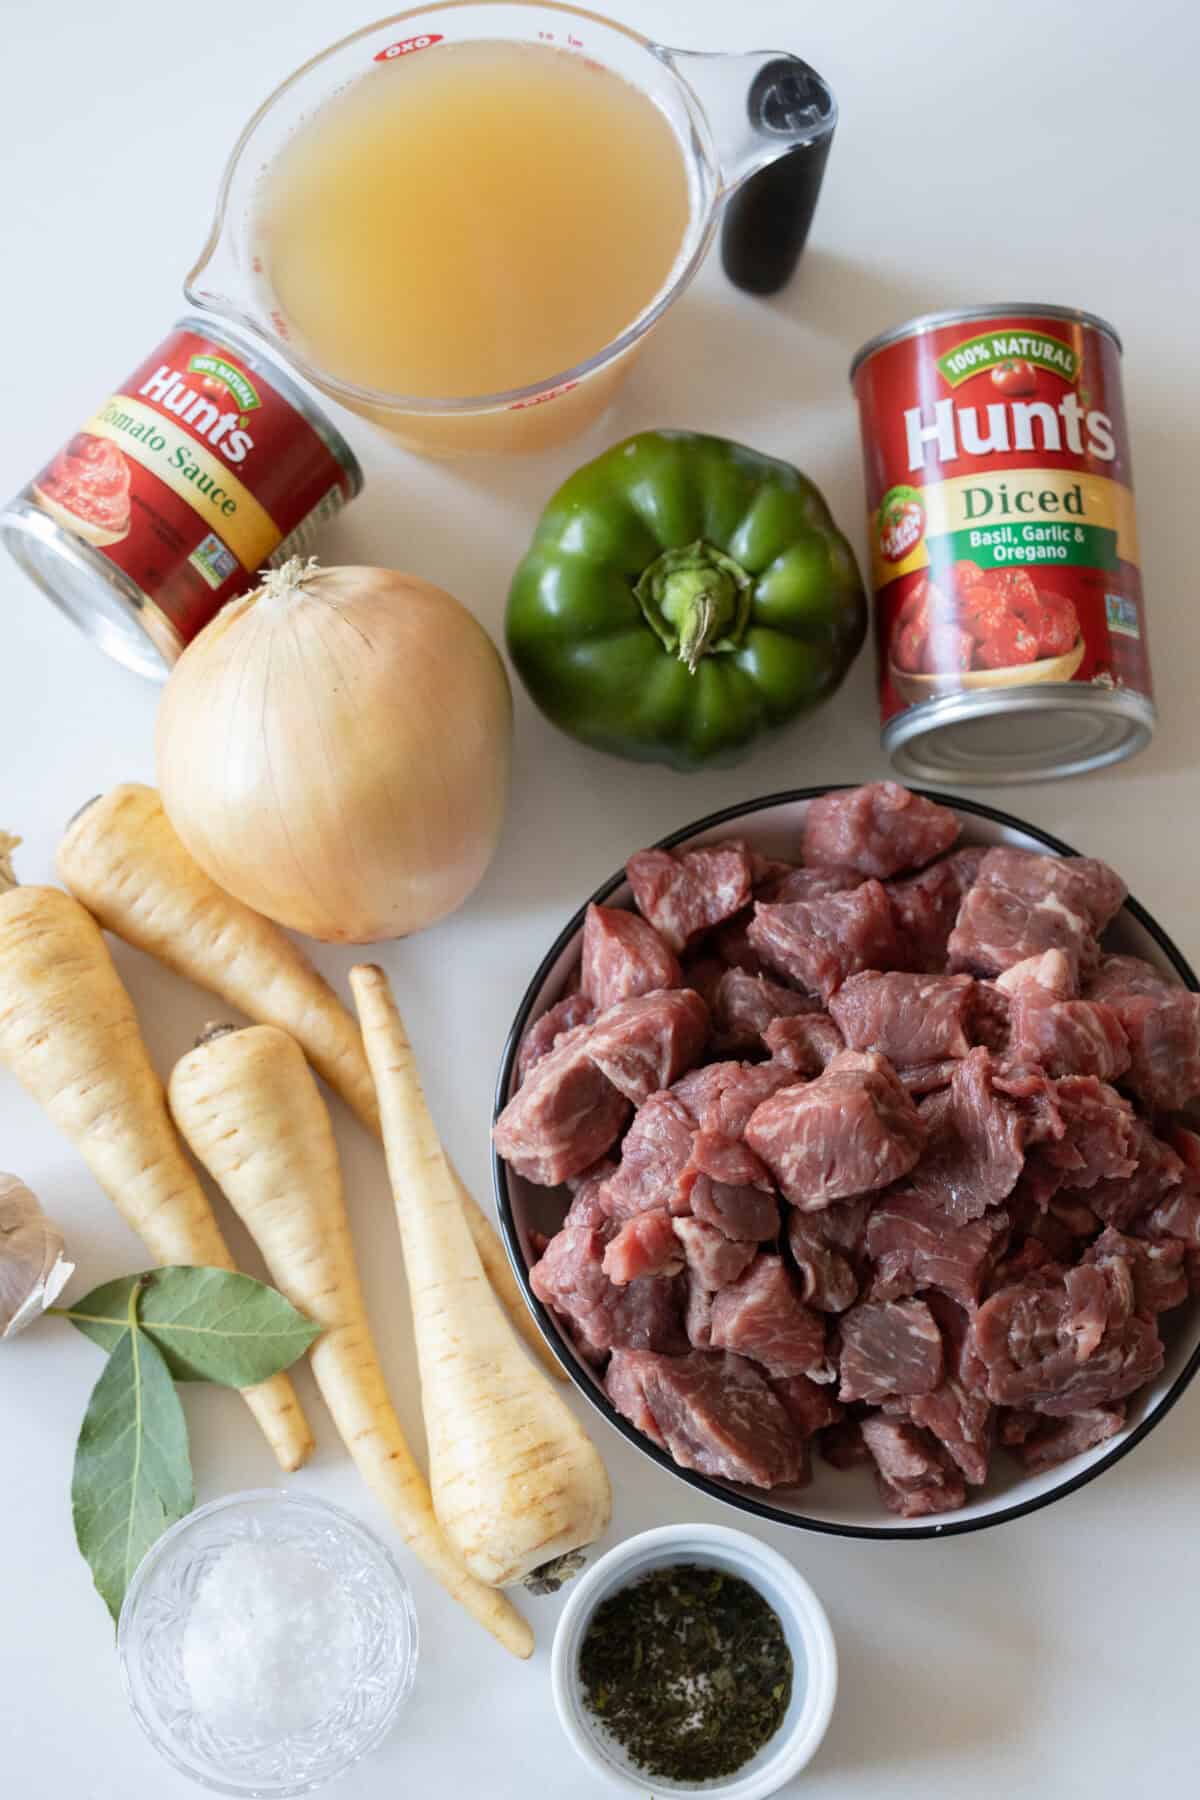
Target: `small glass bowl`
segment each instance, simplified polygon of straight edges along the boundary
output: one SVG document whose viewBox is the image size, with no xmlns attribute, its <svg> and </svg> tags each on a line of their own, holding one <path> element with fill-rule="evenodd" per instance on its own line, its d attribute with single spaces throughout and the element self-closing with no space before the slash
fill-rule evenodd
<svg viewBox="0 0 1200 1800">
<path fill-rule="evenodd" d="M 383 1741 L 414 1683 L 418 1653 L 417 1621 L 408 1583 L 392 1555 L 376 1536 L 351 1515 L 327 1503 L 266 1488 L 230 1496 L 198 1508 L 164 1534 L 145 1556 L 127 1590 L 118 1625 L 118 1650 L 125 1689 L 135 1717 L 161 1756 L 192 1780 L 220 1793 L 264 1799 L 310 1793 L 340 1774 Z M 353 1602 L 356 1672 L 348 1692 L 331 1712 L 304 1729 L 266 1743 L 221 1735 L 195 1713 L 183 1669 L 183 1636 L 200 1581 L 226 1549 L 258 1539 L 302 1551 L 337 1575 Z"/>
</svg>

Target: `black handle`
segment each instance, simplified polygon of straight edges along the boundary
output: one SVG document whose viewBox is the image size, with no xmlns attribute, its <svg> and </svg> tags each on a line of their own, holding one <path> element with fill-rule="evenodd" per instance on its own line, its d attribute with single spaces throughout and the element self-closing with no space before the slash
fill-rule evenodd
<svg viewBox="0 0 1200 1800">
<path fill-rule="evenodd" d="M 810 135 L 744 182 L 727 203 L 722 224 L 721 253 L 726 275 L 737 288 L 759 295 L 775 294 L 791 280 L 812 224 L 836 121 L 836 105 L 831 91 L 815 70 L 799 59 L 782 58 L 765 66 L 754 80 L 747 102 L 751 122 L 759 133 L 793 136 L 802 131 Z"/>
</svg>

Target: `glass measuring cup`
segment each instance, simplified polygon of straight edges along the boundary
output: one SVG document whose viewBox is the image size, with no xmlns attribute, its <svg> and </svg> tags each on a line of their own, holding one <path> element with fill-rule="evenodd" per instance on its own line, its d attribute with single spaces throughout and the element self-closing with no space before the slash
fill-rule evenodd
<svg viewBox="0 0 1200 1800">
<path fill-rule="evenodd" d="M 590 425 L 602 413 L 658 320 L 692 280 L 713 240 L 726 202 L 739 191 L 748 197 L 769 168 L 777 194 L 784 158 L 792 158 L 799 184 L 790 226 L 795 254 L 803 240 L 837 114 L 832 94 L 808 64 L 786 53 L 709 54 L 668 48 L 597 14 L 567 5 L 486 0 L 444 0 L 363 27 L 304 64 L 262 104 L 243 130 L 224 172 L 209 238 L 184 287 L 191 304 L 234 319 L 261 337 L 323 392 L 419 451 L 438 456 L 470 451 L 532 451 L 562 443 Z M 497 40 L 554 46 L 617 73 L 655 103 L 672 126 L 687 176 L 690 212 L 682 243 L 662 288 L 614 340 L 585 360 L 509 392 L 431 398 L 385 392 L 356 384 L 312 362 L 271 292 L 257 225 L 262 178 L 290 136 L 326 102 L 376 65 L 436 51 L 440 44 Z M 789 227 L 776 202 L 771 217 Z"/>
</svg>

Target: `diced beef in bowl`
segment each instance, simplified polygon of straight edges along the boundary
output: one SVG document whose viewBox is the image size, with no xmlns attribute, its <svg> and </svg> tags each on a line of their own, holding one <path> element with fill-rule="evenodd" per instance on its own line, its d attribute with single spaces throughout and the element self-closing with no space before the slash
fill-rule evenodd
<svg viewBox="0 0 1200 1800">
<path fill-rule="evenodd" d="M 1173 1115 L 1200 1093 L 1200 996 L 1138 957 L 1111 953 L 1103 939 L 1126 890 L 1103 862 L 957 843 L 959 818 L 950 810 L 886 781 L 816 799 L 784 861 L 737 837 L 687 850 L 639 852 L 627 865 L 636 908 L 589 906 L 579 968 L 520 1044 L 513 1093 L 495 1125 L 496 1150 L 525 1181 L 563 1193 L 557 1234 L 532 1233 L 531 1286 L 593 1369 L 616 1410 L 682 1468 L 759 1491 L 803 1486 L 815 1445 L 836 1468 L 871 1467 L 887 1511 L 913 1521 L 961 1508 L 1005 1462 L 1037 1475 L 1112 1438 L 1164 1363 L 1163 1331 L 1200 1285 L 1200 1139 Z"/>
<path fill-rule="evenodd" d="M 807 810 L 803 836 L 804 861 L 809 864 L 847 864 L 861 871 L 864 876 L 886 878 L 911 869 L 918 869 L 952 847 L 961 828 L 955 813 L 888 780 L 849 790 L 832 792 L 812 801 Z"/>
</svg>

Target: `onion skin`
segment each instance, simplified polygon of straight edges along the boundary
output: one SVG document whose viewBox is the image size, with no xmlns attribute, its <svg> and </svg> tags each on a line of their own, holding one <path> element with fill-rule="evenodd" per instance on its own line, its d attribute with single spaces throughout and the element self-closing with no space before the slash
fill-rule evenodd
<svg viewBox="0 0 1200 1800">
<path fill-rule="evenodd" d="M 165 685 L 156 734 L 158 782 L 166 812 L 186 848 L 211 878 L 240 901 L 284 925 L 323 941 L 364 943 L 404 936 L 447 916 L 467 898 L 484 874 L 499 840 L 507 796 L 512 724 L 511 691 L 498 651 L 475 618 L 448 593 L 415 577 L 377 568 L 304 569 L 297 563 L 272 575 L 263 589 L 230 603 L 187 648 Z"/>
</svg>

